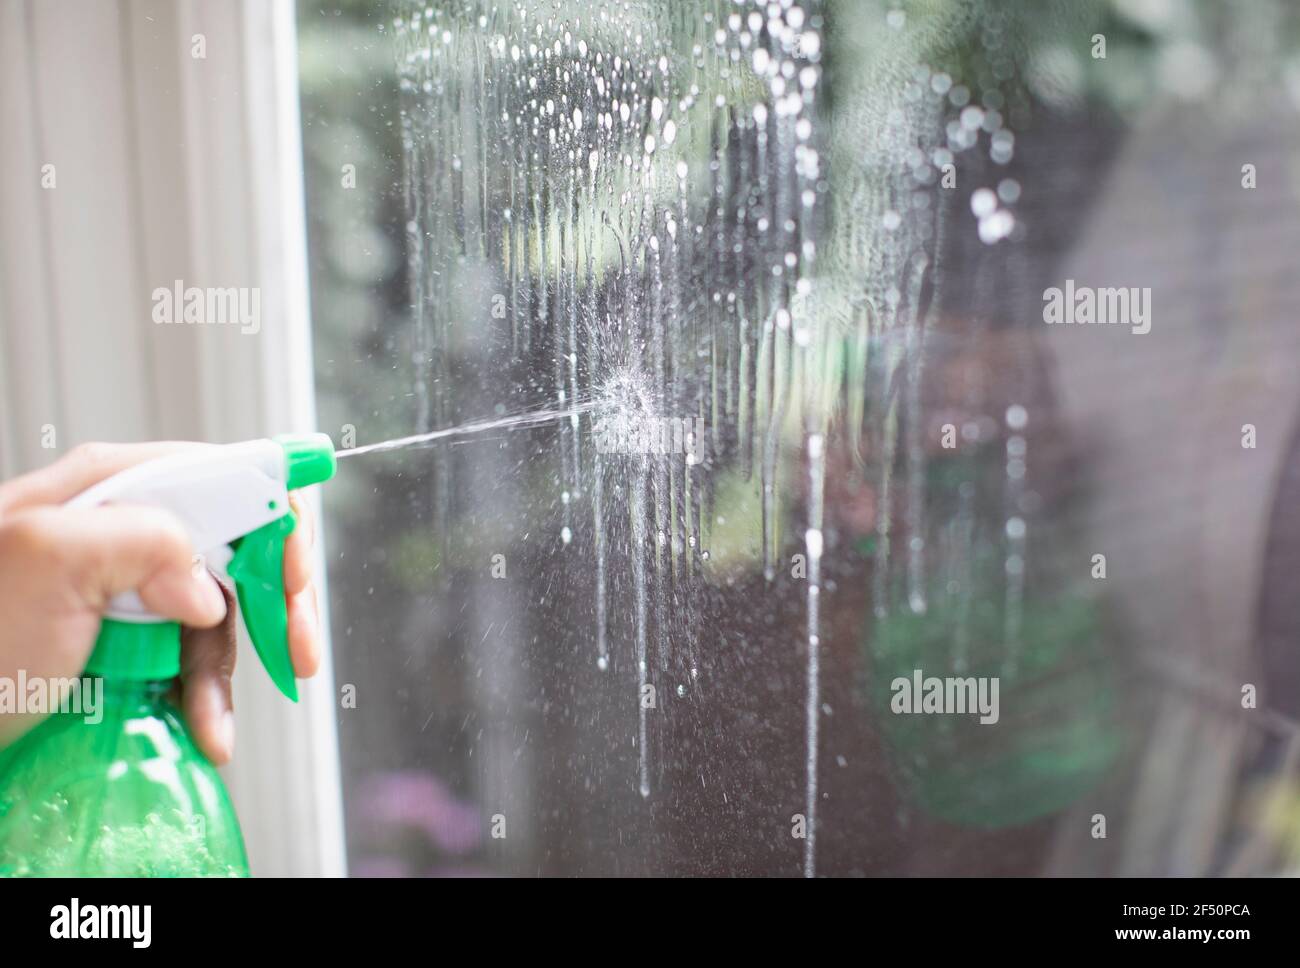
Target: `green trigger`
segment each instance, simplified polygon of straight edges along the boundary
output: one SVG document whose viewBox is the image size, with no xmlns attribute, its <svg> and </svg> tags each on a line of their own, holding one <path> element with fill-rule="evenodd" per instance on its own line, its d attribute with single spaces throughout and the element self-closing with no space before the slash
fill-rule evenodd
<svg viewBox="0 0 1300 968">
<path fill-rule="evenodd" d="M 261 661 L 274 683 L 285 696 L 297 702 L 298 692 L 288 644 L 286 599 L 283 584 L 284 543 L 297 524 L 293 513 L 288 513 L 233 542 L 234 554 L 226 570 L 234 582 L 239 603 L 249 635 Z"/>
</svg>

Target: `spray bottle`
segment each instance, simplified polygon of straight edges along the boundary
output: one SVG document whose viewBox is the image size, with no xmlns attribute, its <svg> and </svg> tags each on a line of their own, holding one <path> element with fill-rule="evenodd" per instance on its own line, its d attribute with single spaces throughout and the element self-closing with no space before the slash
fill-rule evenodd
<svg viewBox="0 0 1300 968">
<path fill-rule="evenodd" d="M 197 748 L 178 713 L 163 697 L 180 670 L 180 626 L 148 613 L 135 593 L 126 593 L 111 600 L 85 674 L 103 681 L 102 716 L 52 714 L 0 754 L 0 876 L 247 876 L 248 867 L 242 835 L 228 795 L 215 769 Z M 336 468 L 333 445 L 326 435 L 314 434 L 211 447 L 146 462 L 104 480 L 71 500 L 70 506 L 90 507 L 111 503 L 157 506 L 177 514 L 209 569 L 233 582 L 243 625 L 272 681 L 289 700 L 298 698 L 288 645 L 283 573 L 284 544 L 296 524 L 287 491 L 330 479 Z"/>
</svg>

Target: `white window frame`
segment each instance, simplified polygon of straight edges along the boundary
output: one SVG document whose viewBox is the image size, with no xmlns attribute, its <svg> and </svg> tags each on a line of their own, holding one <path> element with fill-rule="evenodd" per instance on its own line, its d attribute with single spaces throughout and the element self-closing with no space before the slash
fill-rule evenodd
<svg viewBox="0 0 1300 968">
<path fill-rule="evenodd" d="M 0 393 L 0 472 L 6 477 L 42 466 L 83 440 L 196 439 L 221 442 L 316 429 L 309 314 L 294 4 L 289 0 L 121 0 L 115 3 L 0 0 Z M 343 875 L 345 858 L 333 673 L 327 644 L 320 673 L 304 686 L 299 705 L 288 704 L 272 687 L 244 641 L 235 686 L 237 753 L 225 775 L 240 815 L 255 875 Z M 261 294 L 261 331 L 248 336 L 235 327 L 154 325 L 149 293 L 177 279 L 199 286 L 257 286 Z M 317 576 L 325 641 L 329 641 L 321 538 L 318 531 Z M 41 188 L 44 164 L 55 164 L 56 187 Z M 55 428 L 56 448 L 41 446 L 46 425 Z M 197 35 L 202 35 L 206 57 L 192 56 Z"/>
</svg>

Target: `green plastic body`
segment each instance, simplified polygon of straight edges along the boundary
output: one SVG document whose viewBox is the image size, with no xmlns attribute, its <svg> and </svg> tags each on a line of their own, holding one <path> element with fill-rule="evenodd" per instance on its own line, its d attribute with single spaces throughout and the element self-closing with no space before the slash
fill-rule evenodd
<svg viewBox="0 0 1300 968">
<path fill-rule="evenodd" d="M 0 876 L 157 877 L 248 876 L 248 867 L 241 831 L 228 795 L 216 771 L 196 747 L 175 709 L 166 700 L 167 681 L 105 681 L 99 723 L 73 713 L 54 713 L 0 754 Z"/>
</svg>

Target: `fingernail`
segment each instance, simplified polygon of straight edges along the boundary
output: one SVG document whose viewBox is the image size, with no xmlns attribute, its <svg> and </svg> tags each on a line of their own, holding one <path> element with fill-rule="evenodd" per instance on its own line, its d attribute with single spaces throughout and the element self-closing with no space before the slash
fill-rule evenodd
<svg viewBox="0 0 1300 968">
<path fill-rule="evenodd" d="M 226 610 L 225 598 L 215 580 L 205 572 L 197 580 L 205 608 L 210 612 L 218 617 L 223 616 Z"/>
<path fill-rule="evenodd" d="M 301 632 L 314 637 L 319 633 L 318 617 L 311 598 L 311 591 L 310 586 L 295 596 L 294 609 L 298 616 L 299 628 Z"/>
<path fill-rule="evenodd" d="M 222 717 L 220 732 L 221 740 L 225 748 L 227 759 L 233 756 L 235 741 L 235 724 L 232 710 L 227 710 Z"/>
</svg>

